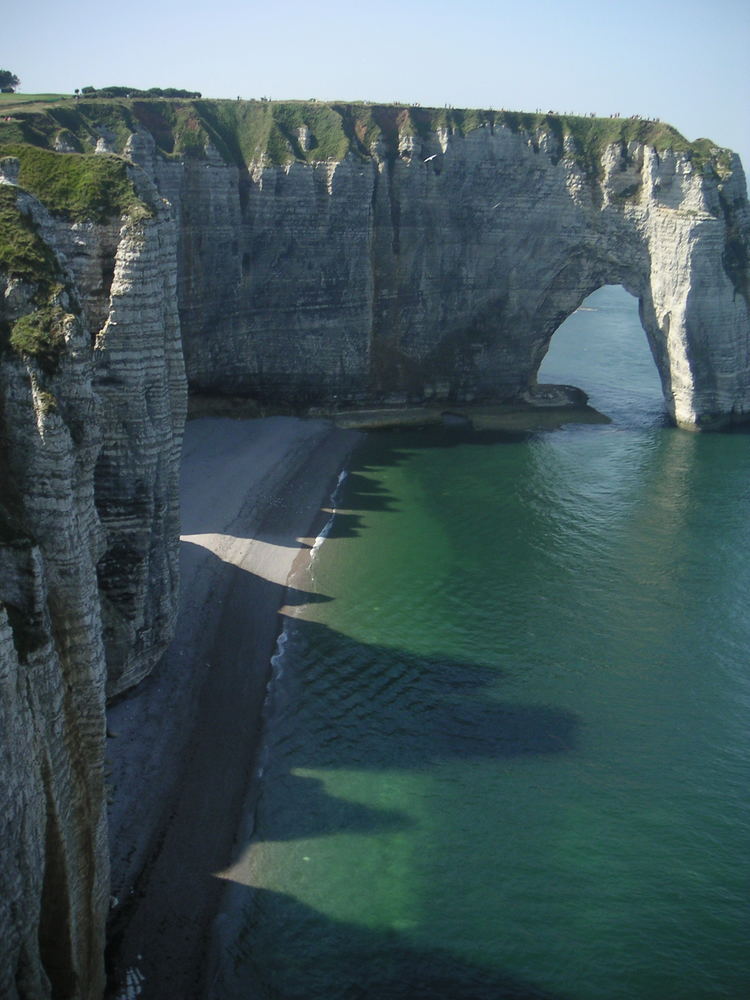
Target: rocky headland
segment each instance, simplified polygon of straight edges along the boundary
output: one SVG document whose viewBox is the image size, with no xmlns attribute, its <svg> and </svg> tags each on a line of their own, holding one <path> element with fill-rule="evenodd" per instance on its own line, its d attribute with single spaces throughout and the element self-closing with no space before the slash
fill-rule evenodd
<svg viewBox="0 0 750 1000">
<path fill-rule="evenodd" d="M 740 160 L 706 140 L 690 143 L 668 126 L 654 122 L 367 105 L 179 100 L 98 100 L 16 111 L 0 125 L 0 708 L 3 738 L 0 759 L 0 994 L 9 998 L 100 997 L 104 988 L 103 944 L 110 889 L 104 769 L 106 701 L 139 683 L 162 657 L 172 635 L 178 610 L 178 477 L 187 392 L 243 395 L 263 409 L 300 413 L 424 405 L 438 411 L 534 397 L 536 373 L 555 329 L 591 292 L 605 283 L 621 284 L 638 298 L 641 320 L 660 374 L 667 410 L 677 425 L 713 429 L 750 417 L 750 212 Z"/>
</svg>

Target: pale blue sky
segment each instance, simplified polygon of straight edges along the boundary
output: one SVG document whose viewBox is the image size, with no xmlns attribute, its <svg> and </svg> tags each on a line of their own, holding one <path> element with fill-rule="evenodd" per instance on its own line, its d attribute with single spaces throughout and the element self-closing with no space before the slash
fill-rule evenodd
<svg viewBox="0 0 750 1000">
<path fill-rule="evenodd" d="M 424 105 L 513 108 L 643 115 L 669 121 L 689 138 L 708 137 L 741 153 L 746 169 L 750 166 L 750 0 L 630 0 L 621 4 L 588 0 L 451 0 L 380 0 L 373 4 L 328 0 L 242 3 L 238 0 L 131 0 L 126 5 L 87 0 L 70 3 L 32 0 L 8 6 L 1 19 L 0 65 L 21 76 L 23 92 L 67 92 L 86 85 L 174 86 L 199 90 L 207 97 L 260 97 L 420 102 Z"/>
</svg>

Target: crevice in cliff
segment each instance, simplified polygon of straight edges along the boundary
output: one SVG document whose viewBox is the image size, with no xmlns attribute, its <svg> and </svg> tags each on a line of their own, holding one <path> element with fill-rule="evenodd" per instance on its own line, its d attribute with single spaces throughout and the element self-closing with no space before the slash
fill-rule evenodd
<svg viewBox="0 0 750 1000">
<path fill-rule="evenodd" d="M 73 958 L 71 915 L 69 905 L 69 886 L 65 863 L 65 852 L 61 830 L 52 799 L 49 763 L 45 760 L 42 765 L 44 786 L 47 800 L 47 817 L 44 844 L 44 865 L 39 932 L 39 943 L 41 962 L 50 981 L 52 1000 L 69 1000 L 77 995 L 78 979 Z"/>
<path fill-rule="evenodd" d="M 239 171 L 238 184 L 238 196 L 241 216 L 244 222 L 247 218 L 252 184 L 248 168 L 244 165 Z"/>
<path fill-rule="evenodd" d="M 114 279 L 116 264 L 114 255 L 102 260 L 101 267 L 101 298 L 110 301 L 111 287 Z"/>
<path fill-rule="evenodd" d="M 742 295 L 749 310 L 750 308 L 750 252 L 746 228 L 741 225 L 739 218 L 740 210 L 746 205 L 738 198 L 731 202 L 720 189 L 719 198 L 726 225 L 725 247 L 722 256 L 722 264 L 727 275 L 732 283 L 736 293 Z"/>
<path fill-rule="evenodd" d="M 14 646 L 20 662 L 26 663 L 30 655 L 36 650 L 41 648 L 48 640 L 47 623 L 43 615 L 19 608 L 8 602 L 3 602 L 12 632 Z"/>
<path fill-rule="evenodd" d="M 158 148 L 168 155 L 174 152 L 174 137 L 172 125 L 167 119 L 164 113 L 166 107 L 160 103 L 140 101 L 133 101 L 133 114 L 138 121 L 152 136 Z"/>
<path fill-rule="evenodd" d="M 400 253 L 400 233 L 401 211 L 400 200 L 398 194 L 398 183 L 396 177 L 395 160 L 388 160 L 386 167 L 388 174 L 388 193 L 392 234 L 391 248 L 395 257 Z"/>
</svg>

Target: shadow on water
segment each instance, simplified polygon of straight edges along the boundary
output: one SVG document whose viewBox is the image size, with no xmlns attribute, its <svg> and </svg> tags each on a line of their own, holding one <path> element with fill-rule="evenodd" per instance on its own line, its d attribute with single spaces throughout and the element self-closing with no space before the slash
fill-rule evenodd
<svg viewBox="0 0 750 1000">
<path fill-rule="evenodd" d="M 476 446 L 516 445 L 533 437 L 536 432 L 519 432 L 484 430 L 456 426 L 439 428 L 434 427 L 373 430 L 369 432 L 372 441 L 377 443 L 378 467 L 395 467 L 406 464 L 416 451 L 452 449 L 469 444 Z M 398 513 L 400 509 L 398 499 L 371 475 L 372 469 L 366 456 L 367 448 L 355 450 L 348 463 L 346 488 L 347 508 L 336 510 L 336 517 L 326 534 L 329 539 L 341 539 L 357 537 L 362 533 L 364 513 Z"/>
<path fill-rule="evenodd" d="M 298 1000 L 461 1000 L 565 1000 L 562 994 L 453 955 L 444 949 L 415 947 L 396 929 L 375 930 L 330 919 L 288 895 L 263 889 L 241 888 L 237 902 L 246 915 L 242 931 L 228 951 L 222 972 L 218 973 L 208 994 L 214 1000 Z M 305 928 L 307 940 L 315 944 L 308 952 L 289 946 L 279 928 Z"/>
<path fill-rule="evenodd" d="M 222 978 L 211 995 L 220 1000 L 253 996 L 263 1000 L 446 998 L 452 1000 L 553 997 L 549 993 L 440 950 L 415 947 L 398 929 L 378 931 L 338 922 L 280 893 L 254 889 L 216 875 L 240 864 L 250 842 L 264 843 L 345 833 L 376 834 L 409 830 L 414 822 L 405 812 L 349 802 L 329 794 L 319 779 L 292 773 L 299 768 L 417 768 L 452 759 L 487 759 L 570 752 L 575 747 L 579 721 L 573 714 L 552 708 L 506 703 L 497 698 L 499 671 L 484 666 L 359 643 L 318 623 L 295 620 L 289 642 L 315 647 L 322 663 L 305 699 L 300 699 L 293 676 L 271 706 L 273 743 L 284 743 L 283 752 L 272 752 L 263 782 L 288 803 L 282 814 L 259 808 L 255 836 L 247 823 L 247 788 L 256 760 L 259 719 L 252 716 L 259 683 L 248 669 L 247 648 L 261 639 L 243 611 L 249 601 L 300 604 L 320 599 L 302 590 L 288 591 L 236 566 L 221 563 L 216 570 L 225 599 L 217 613 L 217 634 L 223 634 L 220 657 L 213 659 L 200 699 L 204 719 L 189 739 L 175 788 L 143 789 L 143 794 L 160 794 L 169 805 L 169 818 L 129 899 L 118 908 L 109 928 L 110 998 L 120 997 L 129 973 L 137 968 L 141 1000 L 207 997 L 206 972 L 218 964 Z M 205 955 L 206 937 L 218 911 L 219 954 Z M 275 967 L 284 971 L 283 981 L 275 981 Z M 313 992 L 310 976 L 321 982 Z"/>
<path fill-rule="evenodd" d="M 294 822 L 290 824 L 288 814 L 282 815 L 272 812 L 264 817 L 262 833 L 253 838 L 254 842 L 280 842 L 317 837 L 333 833 L 377 834 L 406 829 L 414 825 L 412 819 L 402 812 L 370 807 L 328 795 L 321 779 L 287 773 L 273 776 L 274 792 L 283 796 L 284 800 L 294 804 Z"/>
<path fill-rule="evenodd" d="M 355 769 L 361 771 L 421 769 L 449 760 L 482 759 L 487 760 L 569 752 L 576 748 L 579 721 L 572 713 L 545 706 L 500 702 L 495 692 L 500 672 L 491 668 L 446 659 L 428 658 L 379 646 L 367 646 L 317 623 L 294 621 L 285 648 L 295 661 L 320 665 L 305 672 L 303 693 L 294 677 L 275 687 L 270 700 L 271 757 L 264 779 L 286 806 L 281 816 L 272 809 L 262 809 L 254 833 L 254 842 L 286 841 L 344 832 L 379 832 L 413 825 L 403 813 L 363 807 L 329 795 L 320 781 L 293 773 L 299 769 Z M 248 845 L 242 844 L 237 860 Z"/>
<path fill-rule="evenodd" d="M 392 512 L 396 509 L 392 498 L 388 490 L 381 484 L 360 472 L 351 471 L 347 479 L 347 493 L 351 495 L 354 500 L 350 507 L 358 510 L 376 512 Z"/>
<path fill-rule="evenodd" d="M 273 692 L 271 704 L 274 744 L 283 744 L 285 761 L 293 768 L 354 768 L 368 770 L 421 767 L 451 759 L 477 758 L 494 759 L 570 751 L 575 749 L 579 720 L 569 712 L 547 706 L 506 703 L 498 698 L 497 688 L 503 672 L 495 668 L 358 642 L 318 622 L 293 620 L 285 649 L 294 662 L 307 664 L 304 679 L 285 677 L 283 689 Z"/>
<path fill-rule="evenodd" d="M 287 672 L 274 688 L 269 705 L 269 758 L 260 794 L 252 839 L 254 845 L 355 833 L 369 835 L 410 829 L 415 824 L 409 814 L 355 803 L 330 795 L 322 781 L 299 773 L 303 769 L 372 771 L 423 770 L 451 760 L 493 760 L 572 752 L 576 747 L 580 720 L 572 713 L 551 707 L 505 702 L 497 695 L 503 673 L 491 667 L 361 643 L 316 622 L 293 620 L 284 654 L 306 665 L 303 679 Z M 252 994 L 262 1000 L 481 1000 L 552 998 L 553 994 L 498 970 L 476 964 L 444 949 L 419 947 L 399 927 L 375 929 L 336 920 L 283 893 L 246 886 L 249 839 L 237 846 L 234 864 L 226 874 L 232 883 L 224 910 L 218 977 L 211 995 L 218 1000 L 235 1000 Z"/>
<path fill-rule="evenodd" d="M 248 886 L 248 846 L 351 834 L 372 835 L 410 831 L 416 822 L 408 812 L 357 803 L 331 794 L 319 773 L 346 770 L 363 772 L 420 771 L 450 761 L 486 761 L 571 753 L 577 748 L 580 720 L 572 713 L 551 706 L 514 703 L 502 699 L 502 671 L 492 666 L 360 642 L 321 623 L 295 619 L 288 626 L 284 660 L 306 664 L 304 677 L 287 674 L 274 686 L 267 706 L 270 747 L 259 798 L 252 837 L 236 844 L 226 875 L 231 881 L 219 923 L 221 943 L 213 957 L 220 971 L 210 995 L 217 1000 L 239 1000 L 252 994 L 260 1000 L 485 1000 L 552 998 L 556 995 L 525 979 L 441 948 L 422 946 L 400 927 L 377 929 L 337 920 L 282 892 Z M 407 463 L 416 451 L 474 445 L 516 445 L 533 435 L 452 429 L 440 431 L 408 431 L 377 434 L 377 466 L 368 464 L 370 452 L 361 448 L 352 458 L 346 492 L 346 510 L 338 512 L 328 537 L 354 537 L 363 529 L 358 511 L 398 512 L 399 500 L 374 477 L 375 469 Z"/>
</svg>

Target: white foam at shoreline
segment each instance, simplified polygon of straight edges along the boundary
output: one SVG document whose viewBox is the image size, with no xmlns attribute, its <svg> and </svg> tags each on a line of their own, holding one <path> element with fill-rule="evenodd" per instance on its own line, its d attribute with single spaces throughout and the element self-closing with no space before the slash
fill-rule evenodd
<svg viewBox="0 0 750 1000">
<path fill-rule="evenodd" d="M 271 669 L 266 688 L 262 713 L 264 733 L 274 709 L 274 698 L 278 690 L 278 684 L 284 676 L 284 666 L 285 650 L 288 640 L 291 621 L 286 618 L 277 638 L 275 651 L 270 660 Z M 326 523 L 310 549 L 310 559 L 308 569 L 312 580 L 312 563 L 323 543 L 331 531 L 337 512 L 336 506 L 341 488 L 348 475 L 347 470 L 341 470 L 329 501 L 330 515 Z M 262 779 L 268 760 L 269 752 L 268 741 L 264 738 L 260 756 L 260 761 L 256 771 L 256 779 Z"/>
<path fill-rule="evenodd" d="M 141 995 L 143 991 L 143 985 L 145 981 L 145 977 L 137 967 L 127 968 L 124 986 L 120 990 L 117 995 L 117 1000 L 137 1000 Z"/>
<path fill-rule="evenodd" d="M 320 533 L 316 538 L 312 547 L 310 557 L 311 562 L 316 556 L 318 551 L 328 536 L 332 528 L 337 512 L 337 503 L 340 490 L 348 475 L 347 470 L 343 470 L 339 473 L 336 486 L 330 498 L 330 516 Z"/>
</svg>

